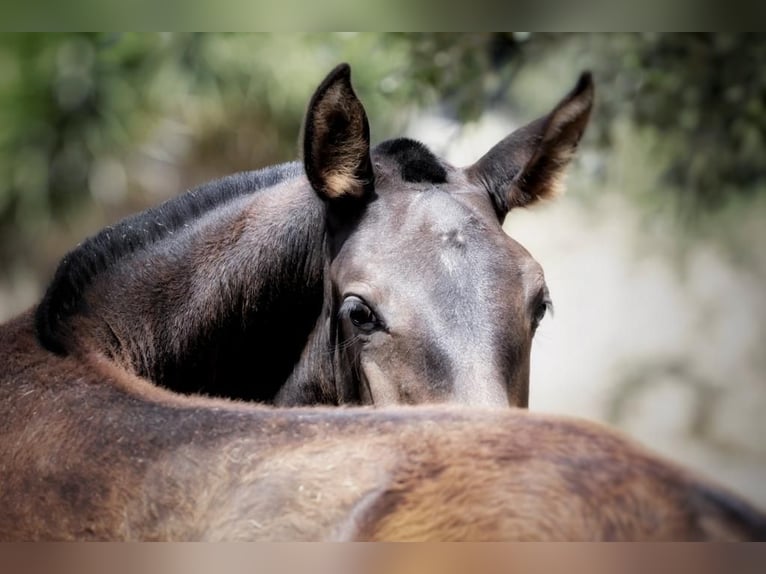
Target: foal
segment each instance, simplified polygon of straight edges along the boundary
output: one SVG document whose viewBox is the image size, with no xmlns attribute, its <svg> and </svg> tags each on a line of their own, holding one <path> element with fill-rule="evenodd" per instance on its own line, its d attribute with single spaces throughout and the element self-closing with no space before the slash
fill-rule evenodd
<svg viewBox="0 0 766 574">
<path fill-rule="evenodd" d="M 35 323 L 41 345 L 60 356 L 100 353 L 128 371 L 175 391 L 253 400 L 281 405 L 452 402 L 470 405 L 527 406 L 531 341 L 550 301 L 541 266 L 501 229 L 507 211 L 552 195 L 586 126 L 594 94 L 588 74 L 549 114 L 512 133 L 471 166 L 459 169 L 434 156 L 423 144 L 407 139 L 390 140 L 371 149 L 367 114 L 351 87 L 349 66 L 343 64 L 331 72 L 312 96 L 305 120 L 302 161 L 220 179 L 106 229 L 65 256 L 36 313 Z"/>
</svg>

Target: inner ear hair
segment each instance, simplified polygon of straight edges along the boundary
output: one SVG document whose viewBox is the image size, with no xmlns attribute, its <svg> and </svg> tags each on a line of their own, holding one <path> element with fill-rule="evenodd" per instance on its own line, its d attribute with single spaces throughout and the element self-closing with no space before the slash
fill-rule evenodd
<svg viewBox="0 0 766 574">
<path fill-rule="evenodd" d="M 527 205 L 532 202 L 557 196 L 563 192 L 565 170 L 574 155 L 588 122 L 593 100 L 593 87 L 591 75 L 587 72 L 582 74 L 576 86 L 542 122 L 541 138 L 532 156 L 514 178 L 509 201 L 510 207 Z"/>
<path fill-rule="evenodd" d="M 364 108 L 356 96 L 350 82 L 350 68 L 343 63 L 330 73 L 314 94 L 307 113 L 304 129 L 304 165 L 310 182 L 319 195 L 329 200 L 341 198 L 361 198 L 372 184 L 373 177 L 369 149 L 369 126 Z"/>
<path fill-rule="evenodd" d="M 594 90 L 591 75 L 587 72 L 582 74 L 575 88 L 548 114 L 514 131 L 491 149 L 473 165 L 466 169 L 468 176 L 484 186 L 492 199 L 498 216 L 501 221 L 511 208 L 529 205 L 544 198 L 552 197 L 561 190 L 564 172 L 586 127 L 592 106 Z"/>
</svg>

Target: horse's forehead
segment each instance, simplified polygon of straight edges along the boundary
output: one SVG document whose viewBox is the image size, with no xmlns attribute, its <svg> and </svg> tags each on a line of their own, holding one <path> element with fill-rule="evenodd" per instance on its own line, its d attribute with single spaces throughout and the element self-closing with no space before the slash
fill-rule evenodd
<svg viewBox="0 0 766 574">
<path fill-rule="evenodd" d="M 340 267 L 354 276 L 362 275 L 379 286 L 404 282 L 410 285 L 420 284 L 428 290 L 450 289 L 462 292 L 471 291 L 478 285 L 508 285 L 528 274 L 530 265 L 537 264 L 524 248 L 504 233 L 494 216 L 488 217 L 469 203 L 464 195 L 455 196 L 445 190 L 433 188 L 422 190 L 406 190 L 380 196 L 370 207 L 364 220 L 346 242 Z M 471 284 L 459 289 L 466 281 Z"/>
<path fill-rule="evenodd" d="M 472 210 L 448 193 L 434 190 L 430 192 L 425 192 L 414 195 L 409 205 L 409 216 L 404 221 L 405 226 L 408 224 L 422 232 L 427 232 L 440 237 L 444 235 L 459 232 L 466 232 L 471 228 L 480 227 L 483 231 L 486 227 Z"/>
<path fill-rule="evenodd" d="M 510 246 L 503 240 L 507 238 L 498 223 L 471 203 L 471 199 L 466 193 L 461 196 L 444 189 L 435 187 L 421 190 L 410 190 L 381 194 L 381 201 L 376 201 L 366 225 L 369 233 L 359 234 L 363 242 L 370 240 L 377 242 L 384 241 L 387 249 L 397 247 L 410 253 L 412 249 L 421 253 L 430 249 L 432 255 L 457 248 L 464 250 L 469 247 L 475 256 L 483 250 L 503 249 Z"/>
<path fill-rule="evenodd" d="M 487 231 L 491 225 L 484 221 L 484 215 L 470 205 L 470 198 L 466 195 L 460 198 L 445 186 L 429 188 L 425 185 L 423 189 L 409 189 L 392 191 L 388 193 L 381 193 L 380 200 L 375 202 L 375 207 L 370 213 L 369 225 L 379 230 L 396 231 L 391 234 L 391 239 L 399 242 L 410 241 L 416 238 L 421 240 L 436 239 L 445 234 L 456 232 Z"/>
</svg>

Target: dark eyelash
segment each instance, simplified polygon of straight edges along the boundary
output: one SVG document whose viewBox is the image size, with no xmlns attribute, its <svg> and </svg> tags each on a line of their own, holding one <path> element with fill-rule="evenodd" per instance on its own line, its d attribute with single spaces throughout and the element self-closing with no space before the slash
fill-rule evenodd
<svg viewBox="0 0 766 574">
<path fill-rule="evenodd" d="M 556 315 L 555 314 L 555 310 L 553 302 L 547 294 L 541 303 L 546 306 L 546 313 L 551 315 L 552 316 Z"/>
</svg>

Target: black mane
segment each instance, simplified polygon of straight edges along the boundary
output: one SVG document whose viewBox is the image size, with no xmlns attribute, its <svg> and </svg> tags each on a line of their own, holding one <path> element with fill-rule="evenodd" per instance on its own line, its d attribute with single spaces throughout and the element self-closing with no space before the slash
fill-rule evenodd
<svg viewBox="0 0 766 574">
<path fill-rule="evenodd" d="M 250 172 L 238 173 L 204 184 L 148 210 L 129 217 L 85 240 L 63 258 L 36 312 L 35 325 L 38 337 L 43 346 L 56 353 L 65 354 L 65 347 L 62 341 L 62 328 L 67 319 L 81 309 L 82 293 L 94 277 L 122 258 L 133 253 L 154 242 L 164 238 L 206 212 L 239 197 L 270 187 L 302 173 L 300 163 L 291 162 Z"/>
<path fill-rule="evenodd" d="M 407 138 L 399 138 L 386 141 L 376 146 L 375 151 L 393 158 L 399 164 L 401 176 L 404 181 L 416 183 L 424 182 L 436 184 L 446 183 L 447 177 L 447 171 L 440 161 L 423 143 Z"/>
</svg>

